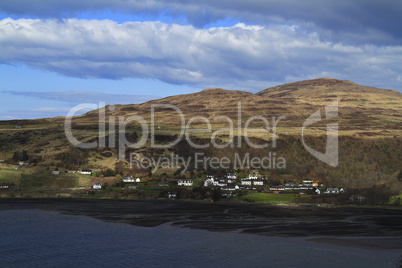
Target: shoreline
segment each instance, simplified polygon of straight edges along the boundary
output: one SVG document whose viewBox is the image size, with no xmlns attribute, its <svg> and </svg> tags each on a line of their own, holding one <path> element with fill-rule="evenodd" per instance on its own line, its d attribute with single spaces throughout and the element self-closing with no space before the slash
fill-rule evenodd
<svg viewBox="0 0 402 268">
<path fill-rule="evenodd" d="M 402 211 L 388 208 L 338 208 L 325 208 L 313 206 L 300 206 L 294 207 L 270 206 L 259 204 L 220 202 L 212 203 L 203 201 L 167 200 L 121 200 L 99 199 L 19 199 L 0 199 L 0 211 L 12 209 L 38 209 L 57 212 L 61 214 L 88 216 L 102 221 L 128 224 L 145 227 L 155 227 L 165 223 L 175 227 L 206 230 L 214 232 L 234 232 L 264 236 L 297 237 L 310 241 L 341 246 L 377 250 L 402 250 Z"/>
<path fill-rule="evenodd" d="M 0 211 L 0 217 L 2 225 L 1 234 L 3 238 L 3 248 L 7 256 L 2 263 L 4 267 L 29 266 L 58 266 L 57 264 L 75 266 L 79 263 L 92 266 L 126 266 L 145 267 L 152 266 L 159 267 L 172 266 L 187 267 L 192 265 L 201 266 L 243 267 L 245 263 L 252 267 L 263 267 L 267 266 L 278 267 L 352 267 L 356 266 L 367 267 L 399 267 L 401 258 L 401 250 L 380 250 L 373 248 L 369 249 L 309 241 L 307 237 L 286 237 L 253 235 L 235 232 L 210 232 L 205 230 L 173 227 L 168 223 L 152 228 L 142 227 L 103 221 L 80 215 L 67 215 L 52 211 L 37 209 L 22 209 L 14 210 Z M 113 259 L 109 256 L 119 256 Z"/>
</svg>

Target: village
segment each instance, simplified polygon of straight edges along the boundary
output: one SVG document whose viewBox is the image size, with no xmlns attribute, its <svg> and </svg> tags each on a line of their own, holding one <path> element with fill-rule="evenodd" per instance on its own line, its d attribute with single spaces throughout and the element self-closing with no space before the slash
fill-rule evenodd
<svg viewBox="0 0 402 268">
<path fill-rule="evenodd" d="M 240 178 L 236 173 L 228 173 L 220 178 L 214 175 L 205 175 L 198 179 L 193 180 L 189 179 L 183 179 L 171 180 L 168 182 L 158 182 L 147 179 L 135 178 L 131 176 L 122 177 L 122 190 L 129 191 L 144 191 L 144 189 L 165 190 L 165 197 L 172 199 L 179 198 L 178 193 L 184 189 L 191 189 L 198 188 L 211 189 L 215 191 L 219 191 L 222 197 L 228 198 L 246 193 L 254 193 L 287 194 L 307 195 L 336 194 L 344 193 L 345 188 L 326 188 L 324 184 L 320 183 L 311 179 L 301 179 L 297 182 L 287 182 L 283 184 L 275 185 L 270 185 L 267 177 L 256 174 L 249 174 L 248 177 Z M 94 183 L 91 190 L 99 191 L 108 187 L 99 183 Z"/>
<path fill-rule="evenodd" d="M 183 176 L 167 176 L 163 179 L 152 176 L 134 176 L 117 174 L 114 170 L 105 171 L 87 169 L 71 170 L 47 169 L 35 174 L 39 168 L 32 165 L 27 161 L 21 161 L 12 168 L 15 173 L 20 173 L 20 178 L 8 181 L 3 179 L 0 182 L 0 193 L 12 192 L 18 196 L 27 196 L 26 192 L 36 192 L 46 193 L 48 197 L 81 197 L 90 196 L 94 198 L 162 199 L 176 199 L 217 200 L 232 199 L 241 201 L 274 202 L 294 202 L 297 197 L 307 197 L 325 195 L 334 196 L 345 192 L 345 188 L 328 188 L 317 179 L 301 178 L 296 180 L 279 182 L 261 174 L 254 170 L 215 174 L 210 174 L 200 171 L 190 179 Z M 7 174 L 12 174 L 10 169 Z M 3 173 L 7 170 L 3 168 Z"/>
</svg>

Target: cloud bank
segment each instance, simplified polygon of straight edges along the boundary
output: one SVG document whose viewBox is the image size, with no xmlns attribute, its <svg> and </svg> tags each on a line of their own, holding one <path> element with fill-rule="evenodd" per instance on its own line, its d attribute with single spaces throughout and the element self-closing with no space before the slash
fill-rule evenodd
<svg viewBox="0 0 402 268">
<path fill-rule="evenodd" d="M 165 16 L 185 18 L 186 22 L 196 27 L 201 28 L 217 21 L 232 18 L 250 24 L 259 24 L 266 25 L 274 23 L 282 23 L 300 25 L 312 29 L 330 41 L 349 42 L 364 42 L 388 44 L 396 44 L 402 40 L 402 15 L 402 1 L 384 0 L 380 1 L 372 0 L 307 0 L 303 1 L 295 0 L 251 0 L 247 1 L 219 0 L 206 0 L 202 1 L 192 0 L 137 0 L 125 1 L 89 0 L 85 1 L 79 0 L 1 0 L 0 5 L 0 10 L 8 14 L 41 18 L 67 18 L 86 12 L 99 12 L 110 11 L 115 13 L 136 14 L 142 14 L 153 20 Z"/>
<path fill-rule="evenodd" d="M 298 26 L 287 25 L 254 26 L 241 23 L 234 26 L 200 29 L 190 25 L 167 24 L 159 22 L 128 22 L 120 24 L 110 20 L 48 19 L 15 19 L 8 18 L 0 21 L 0 62 L 7 64 L 23 64 L 44 70 L 56 72 L 63 75 L 84 78 L 106 78 L 111 79 L 134 78 L 155 78 L 168 83 L 192 85 L 198 87 L 222 86 L 241 89 L 264 88 L 268 81 L 287 81 L 317 77 L 341 77 L 359 82 L 360 80 L 372 85 L 385 80 L 396 86 L 402 81 L 402 46 L 376 46 L 371 44 L 355 45 L 324 41 L 317 32 L 307 32 Z"/>
</svg>

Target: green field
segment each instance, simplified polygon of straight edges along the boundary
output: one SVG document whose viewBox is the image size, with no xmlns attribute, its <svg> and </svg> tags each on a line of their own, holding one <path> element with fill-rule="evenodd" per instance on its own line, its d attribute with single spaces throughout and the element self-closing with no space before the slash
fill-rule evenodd
<svg viewBox="0 0 402 268">
<path fill-rule="evenodd" d="M 38 172 L 32 173 L 22 174 L 21 179 L 21 190 L 28 190 L 59 189 L 71 188 L 76 187 L 78 181 L 77 177 L 72 174 L 62 176 L 58 176 L 50 175 L 48 171 Z"/>
<path fill-rule="evenodd" d="M 249 201 L 259 203 L 287 203 L 294 202 L 295 196 L 294 194 L 283 194 L 263 193 L 250 193 L 252 194 L 247 194 L 240 197 L 241 200 L 245 201 Z"/>
<path fill-rule="evenodd" d="M 1 169 L 0 172 L 0 182 L 17 183 L 19 180 L 21 176 L 22 172 L 18 170 L 12 169 Z"/>
</svg>

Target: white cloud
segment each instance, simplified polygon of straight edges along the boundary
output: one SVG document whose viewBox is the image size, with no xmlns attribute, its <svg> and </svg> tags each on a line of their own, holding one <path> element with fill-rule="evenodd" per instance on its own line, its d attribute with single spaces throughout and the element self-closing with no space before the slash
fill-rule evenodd
<svg viewBox="0 0 402 268">
<path fill-rule="evenodd" d="M 278 0 L 250 0 L 246 1 L 226 0 L 140 0 L 117 0 L 113 1 L 103 0 L 34 0 L 1 0 L 0 9 L 7 14 L 40 18 L 67 18 L 88 12 L 101 14 L 104 10 L 119 14 L 142 15 L 156 21 L 162 16 L 170 17 L 173 21 L 177 18 L 184 19 L 188 23 L 197 27 L 202 28 L 214 22 L 230 18 L 251 24 L 259 24 L 268 25 L 274 23 L 282 23 L 300 25 L 319 31 L 321 36 L 336 42 L 371 42 L 387 44 L 398 44 L 402 39 L 402 15 L 402 2 L 395 0 L 370 1 L 364 0 Z"/>
<path fill-rule="evenodd" d="M 243 23 L 230 27 L 199 29 L 189 25 L 166 24 L 159 22 L 128 22 L 121 24 L 108 20 L 80 20 L 76 19 L 58 20 L 21 19 L 15 20 L 9 18 L 0 21 L 0 62 L 11 64 L 20 63 L 69 76 L 85 78 L 102 78 L 119 79 L 128 77 L 137 78 L 155 78 L 169 83 L 193 85 L 199 87 L 218 86 L 235 89 L 261 89 L 266 87 L 268 82 L 277 81 L 285 81 L 290 77 L 308 78 L 312 76 L 319 77 L 329 73 L 337 75 L 337 78 L 348 79 L 358 82 L 379 79 L 370 85 L 384 86 L 382 82 L 387 81 L 386 87 L 396 88 L 399 83 L 398 78 L 402 72 L 402 46 L 347 45 L 339 43 L 324 41 L 318 33 L 290 25 L 273 25 L 261 26 L 247 25 Z"/>
<path fill-rule="evenodd" d="M 52 92 L 31 92 L 9 91 L 4 91 L 2 92 L 14 95 L 32 97 L 42 99 L 57 101 L 66 102 L 70 104 L 88 103 L 96 103 L 103 102 L 107 104 L 132 104 L 141 103 L 150 100 L 158 98 L 159 97 L 147 95 L 135 95 L 113 94 L 101 93 L 97 92 L 85 91 L 74 91 Z M 40 111 L 45 111 L 49 108 L 40 108 Z M 63 111 L 66 109 L 62 109 Z"/>
</svg>

